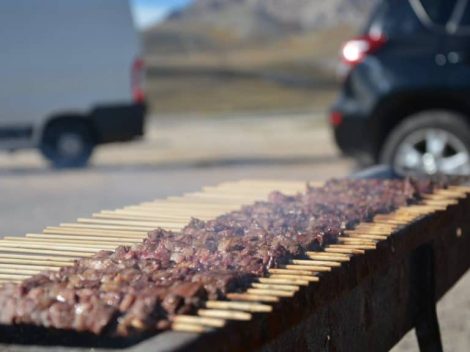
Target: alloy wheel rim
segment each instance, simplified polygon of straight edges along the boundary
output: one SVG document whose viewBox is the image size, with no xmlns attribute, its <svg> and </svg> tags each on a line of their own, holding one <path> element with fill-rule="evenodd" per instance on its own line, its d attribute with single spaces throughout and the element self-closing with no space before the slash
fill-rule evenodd
<svg viewBox="0 0 470 352">
<path fill-rule="evenodd" d="M 57 145 L 57 149 L 60 155 L 66 157 L 74 157 L 78 156 L 82 153 L 84 148 L 83 141 L 80 135 L 75 133 L 63 133 L 58 140 Z"/>
<path fill-rule="evenodd" d="M 427 128 L 414 131 L 405 137 L 398 147 L 394 157 L 393 163 L 397 171 L 401 173 L 406 173 L 412 171 L 416 171 L 432 175 L 433 174 L 441 173 L 453 175 L 461 174 L 466 175 L 470 174 L 470 161 L 469 152 L 463 142 L 455 135 L 443 129 L 437 128 Z"/>
</svg>

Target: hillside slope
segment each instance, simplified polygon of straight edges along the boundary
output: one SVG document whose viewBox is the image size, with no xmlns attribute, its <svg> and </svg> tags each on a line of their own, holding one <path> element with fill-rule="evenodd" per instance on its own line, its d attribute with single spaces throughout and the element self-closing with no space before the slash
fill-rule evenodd
<svg viewBox="0 0 470 352">
<path fill-rule="evenodd" d="M 147 30 L 145 34 L 145 41 L 150 51 L 157 51 L 163 54 L 179 52 L 210 51 L 226 50 L 252 44 L 262 44 L 268 41 L 279 40 L 286 36 L 308 32 L 327 29 L 339 26 L 348 26 L 357 28 L 365 21 L 364 14 L 368 12 L 376 0 L 330 0 L 326 1 L 310 0 L 196 0 L 192 5 L 184 9 L 173 13 L 163 22 Z"/>
<path fill-rule="evenodd" d="M 149 69 L 148 92 L 155 112 L 216 111 L 290 110 L 323 109 L 330 104 L 338 86 L 336 71 L 341 43 L 353 36 L 365 21 L 367 14 L 375 0 L 195 0 L 191 6 L 170 15 L 166 20 L 147 30 L 144 34 L 147 65 Z"/>
</svg>

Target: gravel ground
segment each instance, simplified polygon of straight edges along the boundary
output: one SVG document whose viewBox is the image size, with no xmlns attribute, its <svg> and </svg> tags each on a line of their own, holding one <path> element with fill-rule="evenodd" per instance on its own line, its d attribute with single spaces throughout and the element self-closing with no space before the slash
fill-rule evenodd
<svg viewBox="0 0 470 352">
<path fill-rule="evenodd" d="M 282 114 L 275 116 L 225 116 L 220 119 L 201 119 L 195 116 L 186 118 L 180 117 L 162 118 L 151 122 L 145 139 L 136 143 L 105 146 L 96 151 L 91 167 L 85 170 L 59 171 L 50 170 L 35 151 L 0 155 L 0 235 L 21 235 L 25 233 L 38 232 L 46 226 L 74 220 L 102 209 L 112 209 L 126 205 L 196 190 L 205 185 L 212 185 L 223 181 L 250 178 L 314 180 L 345 176 L 353 170 L 355 164 L 339 156 L 324 125 L 324 115 L 316 113 L 302 114 Z M 468 273 L 444 298 L 438 306 L 445 351 L 470 351 L 470 277 Z M 413 333 L 409 333 L 392 351 L 416 351 L 417 347 Z"/>
</svg>

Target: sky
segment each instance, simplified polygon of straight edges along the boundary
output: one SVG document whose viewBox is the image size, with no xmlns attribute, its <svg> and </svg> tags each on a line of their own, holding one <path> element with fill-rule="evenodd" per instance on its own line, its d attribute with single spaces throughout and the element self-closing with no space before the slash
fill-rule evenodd
<svg viewBox="0 0 470 352">
<path fill-rule="evenodd" d="M 173 10 L 183 7 L 189 4 L 193 0 L 131 0 L 132 10 L 135 22 L 138 28 L 143 29 L 161 20 L 169 13 Z"/>
</svg>

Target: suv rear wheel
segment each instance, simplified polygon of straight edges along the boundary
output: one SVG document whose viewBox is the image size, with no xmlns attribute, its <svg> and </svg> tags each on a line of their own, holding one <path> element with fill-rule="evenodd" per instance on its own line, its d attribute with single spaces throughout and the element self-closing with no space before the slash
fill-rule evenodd
<svg viewBox="0 0 470 352">
<path fill-rule="evenodd" d="M 63 122 L 54 123 L 47 127 L 43 134 L 42 141 L 40 147 L 42 153 L 51 163 L 55 168 L 63 168 L 82 167 L 86 165 L 92 153 L 94 146 L 92 135 L 90 130 L 85 123 L 77 122 Z"/>
<path fill-rule="evenodd" d="M 380 157 L 380 162 L 392 165 L 397 172 L 402 173 L 415 171 L 428 174 L 444 173 L 449 174 L 470 174 L 470 128 L 464 116 L 454 112 L 438 110 L 428 110 L 411 115 L 394 128 L 385 141 Z"/>
</svg>

